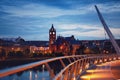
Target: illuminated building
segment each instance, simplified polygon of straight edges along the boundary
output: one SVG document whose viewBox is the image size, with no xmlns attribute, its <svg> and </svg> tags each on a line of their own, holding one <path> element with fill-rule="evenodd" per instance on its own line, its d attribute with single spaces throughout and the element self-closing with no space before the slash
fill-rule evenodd
<svg viewBox="0 0 120 80">
<path fill-rule="evenodd" d="M 56 50 L 57 48 L 56 52 L 61 52 L 65 54 L 66 55 L 75 55 L 76 50 L 80 47 L 80 41 L 76 40 L 73 35 L 69 37 L 66 37 L 58 36 L 54 45 L 56 45 Z"/>
<path fill-rule="evenodd" d="M 75 39 L 73 35 L 69 37 L 66 37 L 58 36 L 56 40 L 56 30 L 53 25 L 52 23 L 52 26 L 49 31 L 49 48 L 51 52 L 64 53 L 64 55 L 74 55 L 76 51 L 76 49 L 78 49 L 80 45 L 80 42 L 79 41 Z M 71 49 L 72 47 L 72 51 Z"/>
<path fill-rule="evenodd" d="M 52 26 L 49 31 L 49 47 L 50 45 L 51 47 L 52 43 L 53 45 L 56 40 L 56 31 L 52 23 Z"/>
</svg>

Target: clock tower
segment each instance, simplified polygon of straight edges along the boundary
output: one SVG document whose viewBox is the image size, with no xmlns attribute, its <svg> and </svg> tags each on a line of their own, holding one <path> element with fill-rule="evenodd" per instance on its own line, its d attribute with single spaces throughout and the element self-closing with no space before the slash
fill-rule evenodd
<svg viewBox="0 0 120 80">
<path fill-rule="evenodd" d="M 52 23 L 52 26 L 49 31 L 49 46 L 51 46 L 56 40 L 56 31 Z"/>
</svg>

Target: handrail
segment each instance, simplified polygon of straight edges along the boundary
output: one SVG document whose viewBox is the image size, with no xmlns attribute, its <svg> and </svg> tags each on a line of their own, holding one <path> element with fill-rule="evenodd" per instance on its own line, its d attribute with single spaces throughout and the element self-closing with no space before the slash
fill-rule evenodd
<svg viewBox="0 0 120 80">
<path fill-rule="evenodd" d="M 79 61 L 82 60 L 81 58 L 80 60 L 78 60 L 70 64 L 63 69 L 57 74 L 53 80 L 57 80 L 59 76 L 60 77 L 63 73 L 64 71 L 70 67 L 70 66 Z"/>
<path fill-rule="evenodd" d="M 100 55 L 95 55 L 91 54 L 93 55 L 80 55 L 66 56 L 54 58 L 44 60 L 31 63 L 19 66 L 8 69 L 2 70 L 0 70 L 0 78 L 3 77 L 13 74 L 23 71 L 36 67 L 41 65 L 45 64 L 45 65 L 47 68 L 50 74 L 51 73 L 52 75 L 51 70 L 51 69 L 49 65 L 48 64 L 48 63 L 54 61 L 59 60 L 63 63 L 61 64 L 65 67 L 57 74 L 55 75 L 57 76 L 52 76 L 52 79 L 56 80 L 58 77 L 59 76 L 64 73 L 65 70 L 69 68 L 69 67 L 77 62 L 83 60 L 84 60 L 88 61 L 86 60 L 92 58 L 97 60 L 98 58 L 99 60 L 103 58 L 106 58 L 113 57 L 111 58 L 115 57 L 119 57 L 116 55 L 104 55 L 98 54 Z M 70 58 L 77 58 L 73 60 L 75 61 L 69 63 L 68 65 L 64 65 L 64 62 L 61 60 L 65 59 L 69 59 Z"/>
<path fill-rule="evenodd" d="M 72 56 L 68 56 L 60 57 L 49 59 L 44 60 L 31 63 L 20 66 L 14 67 L 9 69 L 1 70 L 0 71 L 0 77 L 8 76 L 9 75 L 19 72 L 33 68 L 43 64 L 51 62 L 56 60 L 68 58 L 77 57 L 84 57 L 87 55 L 74 55 Z"/>
<path fill-rule="evenodd" d="M 53 80 L 62 80 L 60 79 L 59 79 L 67 69 L 71 68 L 69 67 L 71 66 L 78 62 L 79 61 L 81 61 L 87 59 L 97 59 L 98 57 L 99 56 L 94 56 L 92 57 L 88 57 L 77 60 L 68 65 L 63 69 L 55 76 Z M 114 57 L 118 57 L 119 60 L 120 58 L 120 56 L 112 55 L 108 56 L 108 55 L 104 56 L 100 56 L 99 59 L 103 58 L 107 59 L 106 58 L 110 59 L 109 58 L 113 57 L 113 61 L 114 59 Z M 103 62 L 104 62 L 104 61 L 103 60 Z M 64 73 L 64 75 L 65 75 L 65 74 Z M 79 75 L 80 75 L 80 74 L 79 73 Z"/>
</svg>

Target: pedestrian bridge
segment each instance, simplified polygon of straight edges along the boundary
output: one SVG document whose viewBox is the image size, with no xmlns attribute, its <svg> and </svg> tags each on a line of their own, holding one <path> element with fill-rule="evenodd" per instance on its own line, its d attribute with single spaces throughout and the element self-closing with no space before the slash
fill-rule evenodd
<svg viewBox="0 0 120 80">
<path fill-rule="evenodd" d="M 2 78 L 6 76 L 10 76 L 14 74 L 21 73 L 21 72 L 33 69 L 34 68 L 35 70 L 37 66 L 37 69 L 41 69 L 41 65 L 42 67 L 43 68 L 49 72 L 49 76 L 50 76 L 48 80 L 80 80 L 81 75 L 89 68 L 90 68 L 95 65 L 102 64 L 108 62 L 119 60 L 120 60 L 120 49 L 114 38 L 114 37 L 106 24 L 102 16 L 97 7 L 96 5 L 95 7 L 96 9 L 99 17 L 110 39 L 110 40 L 116 51 L 116 54 L 101 54 L 97 55 L 99 54 L 82 55 L 76 55 L 68 56 L 53 58 L 45 60 L 32 63 L 30 63 L 28 64 L 15 67 L 3 70 L 0 70 L 0 78 Z M 32 80 L 31 77 L 32 74 L 30 72 L 30 76 L 29 80 Z M 3 80 L 5 80 L 4 78 Z M 27 80 L 26 78 L 25 80 Z M 34 80 L 36 80 L 35 78 Z"/>
<path fill-rule="evenodd" d="M 44 66 L 47 71 L 49 72 L 49 76 L 50 76 L 48 80 L 80 80 L 80 77 L 86 70 L 94 65 L 102 64 L 108 62 L 114 61 L 116 60 L 120 60 L 120 55 L 114 54 L 107 55 L 105 54 L 101 54 L 97 55 L 95 54 L 91 54 L 89 55 L 80 55 L 68 56 L 53 58 L 49 59 L 36 62 L 30 63 L 28 64 L 15 67 L 3 70 L 0 70 L 0 78 L 7 76 L 9 76 L 13 74 L 16 74 L 20 72 L 32 69 L 32 68 Z"/>
</svg>

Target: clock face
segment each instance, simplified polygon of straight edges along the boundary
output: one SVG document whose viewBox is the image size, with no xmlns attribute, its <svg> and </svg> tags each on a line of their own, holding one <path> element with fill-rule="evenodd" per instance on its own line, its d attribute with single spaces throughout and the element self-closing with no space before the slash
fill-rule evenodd
<svg viewBox="0 0 120 80">
<path fill-rule="evenodd" d="M 55 32 L 50 32 L 50 34 L 55 34 Z"/>
</svg>

